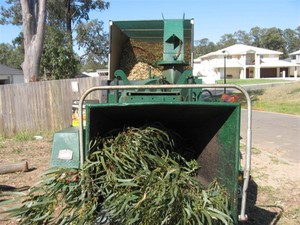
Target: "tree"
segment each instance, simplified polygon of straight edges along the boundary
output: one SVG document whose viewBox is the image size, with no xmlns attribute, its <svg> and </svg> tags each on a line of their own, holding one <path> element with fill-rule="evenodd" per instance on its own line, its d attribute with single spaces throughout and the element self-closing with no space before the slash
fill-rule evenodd
<svg viewBox="0 0 300 225">
<path fill-rule="evenodd" d="M 89 21 L 89 13 L 93 10 L 97 10 L 101 11 L 109 8 L 109 3 L 102 0 L 48 0 L 49 16 L 49 22 L 53 26 L 57 26 L 66 32 L 68 36 L 68 40 L 71 44 L 73 40 L 72 35 L 78 24 L 80 24 L 84 21 Z"/>
<path fill-rule="evenodd" d="M 251 45 L 257 47 L 262 47 L 262 43 L 261 39 L 265 31 L 265 29 L 261 29 L 261 28 L 257 26 L 252 28 L 251 29 L 249 35 L 250 35 Z"/>
<path fill-rule="evenodd" d="M 40 63 L 41 58 L 44 39 L 45 30 L 46 12 L 46 0 L 33 0 L 29 1 L 25 0 L 21 0 L 22 14 L 23 27 L 24 43 L 24 48 L 25 52 L 24 61 L 22 65 L 24 75 L 24 79 L 25 83 L 37 81 L 38 80 Z"/>
<path fill-rule="evenodd" d="M 106 63 L 102 63 L 97 60 L 97 57 L 93 54 L 88 54 L 85 58 L 81 60 L 81 71 L 96 71 L 98 69 L 103 69 L 107 68 L 107 64 Z"/>
<path fill-rule="evenodd" d="M 47 67 L 47 72 L 51 73 L 51 78 L 56 77 L 62 78 L 70 75 L 69 73 L 58 76 L 52 74 L 56 74 L 59 71 L 56 67 L 54 71 L 50 71 L 54 64 L 64 67 L 59 70 L 64 71 L 64 68 L 68 68 L 71 65 L 62 65 L 61 62 L 68 64 L 71 57 L 72 59 L 72 63 L 77 63 L 74 68 L 80 64 L 76 58 L 78 56 L 73 51 L 73 33 L 78 26 L 89 20 L 89 15 L 90 11 L 95 10 L 101 11 L 106 9 L 109 7 L 109 3 L 101 0 L 47 0 L 47 18 L 46 25 L 52 27 L 46 32 L 53 32 L 54 27 L 60 32 L 64 32 L 64 41 L 59 41 L 60 47 L 56 45 L 52 53 L 50 48 L 44 49 L 42 57 L 46 57 L 41 68 L 43 73 Z M 11 5 L 8 9 L 1 7 L 0 14 L 1 14 L 0 21 L 1 24 L 7 24 L 22 25 L 22 17 L 20 0 L 7 0 L 7 3 Z M 57 54 L 57 48 L 59 48 L 61 52 L 65 52 L 65 55 L 61 54 L 59 58 L 53 58 L 51 61 L 52 65 L 46 66 L 45 63 L 50 62 L 48 54 L 52 55 L 56 51 Z M 105 55 L 95 55 L 99 58 L 105 58 L 107 54 L 105 53 L 107 47 L 106 45 L 102 52 Z M 89 50 L 84 50 L 84 54 L 94 54 L 87 51 Z M 51 42 L 46 41 L 45 45 Z M 33 1 L 23 1 L 30 3 Z M 86 47 L 82 46 L 80 47 L 83 49 Z M 56 63 L 52 62 L 57 59 Z M 104 36 L 104 40 L 108 37 Z M 105 46 L 101 42 L 101 46 Z M 73 53 L 72 57 L 69 55 Z M 64 60 L 61 58 L 65 56 Z M 77 75 L 75 73 L 71 76 Z M 37 0 L 33 2 L 39 2 Z M 74 69 L 69 71 L 75 71 Z"/>
<path fill-rule="evenodd" d="M 103 23 L 97 20 L 89 21 L 89 15 L 90 11 L 95 10 L 101 11 L 109 8 L 109 3 L 102 0 L 48 0 L 48 24 L 54 27 L 58 27 L 62 31 L 66 33 L 66 37 L 65 41 L 69 43 L 68 46 L 73 47 L 73 42 L 75 39 L 80 49 L 83 50 L 83 55 L 79 58 L 82 64 L 87 61 L 87 57 L 89 57 L 89 62 L 93 61 L 93 65 L 100 65 L 107 62 L 107 54 L 108 36 L 103 30 Z M 75 31 L 77 37 L 73 38 L 74 31 Z M 74 51 L 71 47 L 68 51 L 69 52 Z M 57 64 L 61 64 L 58 61 Z M 63 48 L 65 49 L 66 45 Z"/>
<path fill-rule="evenodd" d="M 194 49 L 195 54 L 195 58 L 199 57 L 200 56 L 204 55 L 216 50 L 216 47 L 214 43 L 210 41 L 209 40 L 208 38 L 204 38 L 198 41 L 195 41 L 195 51 Z"/>
<path fill-rule="evenodd" d="M 11 53 L 13 50 L 13 46 L 9 44 L 0 43 L 0 64 L 6 65 L 10 66 Z"/>
<path fill-rule="evenodd" d="M 245 32 L 246 31 L 239 30 L 236 32 L 234 32 L 233 37 L 234 35 L 234 39 L 236 39 L 237 43 L 241 44 L 250 45 L 251 45 L 251 42 L 250 35 Z"/>
<path fill-rule="evenodd" d="M 1 6 L 1 15 L 0 24 L 9 24 L 18 25 L 22 24 L 23 28 L 24 46 L 24 60 L 22 64 L 22 67 L 24 75 L 24 80 L 27 84 L 27 82 L 35 81 L 38 79 L 40 62 L 42 51 L 44 37 L 44 33 L 46 16 L 46 4 L 47 0 L 7 0 L 7 3 L 13 5 L 7 9 Z"/>
<path fill-rule="evenodd" d="M 1 9 L 0 13 L 1 17 L 0 20 L 0 24 L 7 24 L 18 25 L 22 25 L 22 11 L 21 7 L 20 0 L 7 0 L 6 3 L 12 6 L 6 9 L 2 4 L 0 9 Z"/>
<path fill-rule="evenodd" d="M 82 24 L 84 23 L 79 24 L 76 30 L 77 34 L 76 40 L 78 44 L 79 48 L 83 48 L 84 49 L 84 53 L 81 57 L 82 60 L 88 56 L 94 58 L 94 62 L 101 64 L 107 63 L 108 45 L 108 34 L 104 31 L 103 26 L 103 22 L 101 22 L 97 20 L 93 20 L 85 24 Z"/>
<path fill-rule="evenodd" d="M 237 40 L 235 38 L 233 34 L 224 34 L 223 37 L 222 35 L 220 40 L 217 44 L 220 48 L 224 48 L 232 45 L 237 44 Z"/>
<path fill-rule="evenodd" d="M 285 58 L 287 55 L 287 53 L 285 49 L 283 35 L 282 36 L 282 31 L 279 29 L 274 27 L 272 28 L 267 28 L 265 32 L 261 39 L 262 43 L 262 47 L 265 48 L 272 50 L 279 51 L 283 52 Z"/>
<path fill-rule="evenodd" d="M 288 53 L 290 53 L 299 50 L 300 46 L 300 32 L 297 33 L 297 29 L 294 30 L 290 29 L 285 29 L 283 32 L 283 36 L 285 43 L 285 47 Z M 300 25 L 298 28 L 299 32 L 300 30 Z"/>
<path fill-rule="evenodd" d="M 79 61 L 77 55 L 74 54 L 70 45 L 64 32 L 56 28 L 57 27 L 48 26 L 46 30 L 46 34 L 45 43 L 43 51 L 43 56 L 41 60 L 41 73 L 44 74 L 43 79 L 47 80 L 58 79 L 74 78 L 78 74 L 79 68 Z"/>
<path fill-rule="evenodd" d="M 300 26 L 298 26 L 295 30 L 297 36 L 300 40 Z"/>
<path fill-rule="evenodd" d="M 12 41 L 12 45 L 7 43 L 0 43 L 0 63 L 16 69 L 21 69 L 21 65 L 24 60 L 23 33 L 21 32 L 17 38 L 16 38 Z"/>
<path fill-rule="evenodd" d="M 24 51 L 22 45 L 20 46 L 2 43 L 0 43 L 0 64 L 6 65 L 13 68 L 20 69 L 21 69 L 21 64 L 24 60 Z"/>
</svg>

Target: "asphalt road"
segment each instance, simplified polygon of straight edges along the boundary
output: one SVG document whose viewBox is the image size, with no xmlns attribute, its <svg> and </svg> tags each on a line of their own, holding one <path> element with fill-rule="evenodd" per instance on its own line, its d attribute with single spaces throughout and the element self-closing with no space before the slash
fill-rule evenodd
<svg viewBox="0 0 300 225">
<path fill-rule="evenodd" d="M 285 160 L 300 163 L 300 116 L 296 116 L 277 113 L 264 112 L 252 110 L 252 146 L 258 149 L 267 151 L 270 153 L 280 157 Z M 247 111 L 242 109 L 241 130 L 242 141 L 246 142 Z"/>
</svg>

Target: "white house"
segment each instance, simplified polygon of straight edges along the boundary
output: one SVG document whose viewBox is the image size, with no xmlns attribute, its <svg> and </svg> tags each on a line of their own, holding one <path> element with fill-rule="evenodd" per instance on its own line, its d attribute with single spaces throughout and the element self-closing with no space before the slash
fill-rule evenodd
<svg viewBox="0 0 300 225">
<path fill-rule="evenodd" d="M 291 58 L 291 62 L 297 64 L 299 66 L 298 69 L 300 66 L 300 50 L 293 52 L 289 54 L 290 58 Z M 300 76 L 300 70 L 299 68 L 297 72 L 297 76 Z"/>
<path fill-rule="evenodd" d="M 300 70 L 300 64 L 279 60 L 279 56 L 284 53 L 277 51 L 275 51 L 241 44 L 238 44 L 201 56 L 194 61 L 194 65 L 193 72 L 195 76 L 205 77 L 216 80 L 224 78 L 225 70 L 228 78 L 241 79 L 253 78 L 260 79 L 258 78 L 281 77 L 297 76 Z"/>
</svg>

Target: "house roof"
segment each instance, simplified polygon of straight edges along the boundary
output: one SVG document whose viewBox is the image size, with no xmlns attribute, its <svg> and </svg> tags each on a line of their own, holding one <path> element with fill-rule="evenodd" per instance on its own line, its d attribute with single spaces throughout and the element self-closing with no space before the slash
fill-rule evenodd
<svg viewBox="0 0 300 225">
<path fill-rule="evenodd" d="M 273 55 L 279 55 L 283 54 L 282 52 L 271 50 L 263 48 L 260 48 L 252 46 L 240 44 L 236 44 L 219 50 L 214 52 L 209 53 L 198 58 L 206 58 L 212 56 L 224 56 L 224 55 L 223 51 L 227 51 L 229 54 L 230 55 L 240 55 L 253 52 L 254 53 L 264 55 L 270 54 Z"/>
<path fill-rule="evenodd" d="M 82 74 L 87 76 L 90 77 L 99 77 L 99 73 L 97 72 L 82 72 Z"/>
<path fill-rule="evenodd" d="M 259 65 L 263 68 L 267 68 L 280 67 L 286 67 L 299 66 L 298 64 L 289 62 L 282 60 L 267 60 L 263 59 L 262 61 L 261 59 L 261 64 Z"/>
<path fill-rule="evenodd" d="M 293 52 L 288 55 L 300 55 L 300 50 Z"/>
<path fill-rule="evenodd" d="M 23 75 L 23 71 L 21 70 L 15 69 L 2 64 L 0 64 L 0 75 Z"/>
</svg>

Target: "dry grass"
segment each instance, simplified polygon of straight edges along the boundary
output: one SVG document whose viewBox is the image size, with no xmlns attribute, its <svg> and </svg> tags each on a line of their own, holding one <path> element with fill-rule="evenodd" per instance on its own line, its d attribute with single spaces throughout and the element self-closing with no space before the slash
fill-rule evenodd
<svg viewBox="0 0 300 225">
<path fill-rule="evenodd" d="M 284 161 L 275 155 L 270 154 L 266 151 L 260 150 L 261 151 L 256 151 L 252 158 L 252 169 L 251 171 L 252 179 L 249 186 L 247 204 L 247 212 L 249 219 L 247 222 L 238 225 L 291 225 L 300 224 L 300 173 L 299 175 L 300 164 Z M 242 153 L 244 157 L 244 146 L 241 146 Z"/>
</svg>

